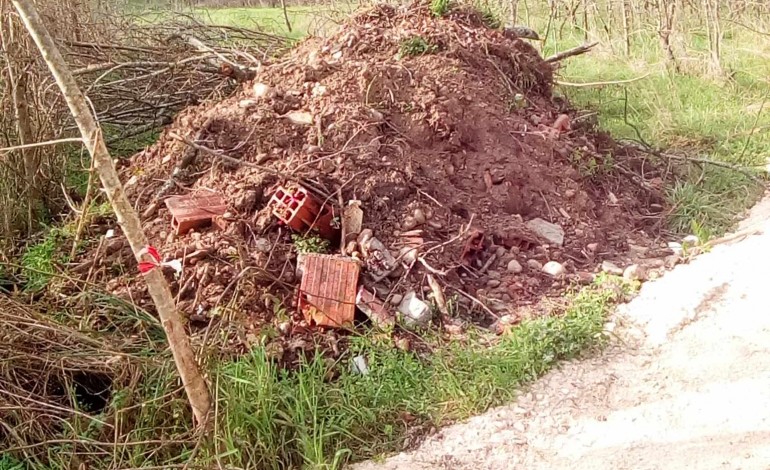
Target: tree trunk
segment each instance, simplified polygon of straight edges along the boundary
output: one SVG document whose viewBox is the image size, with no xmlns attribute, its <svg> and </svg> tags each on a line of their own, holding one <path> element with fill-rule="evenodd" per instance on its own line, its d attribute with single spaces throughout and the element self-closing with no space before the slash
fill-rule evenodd
<svg viewBox="0 0 770 470">
<path fill-rule="evenodd" d="M 622 12 L 622 22 L 624 38 L 625 50 L 625 54 L 627 57 L 631 55 L 631 42 L 630 19 L 630 8 L 628 4 L 628 0 L 621 0 Z"/>
<path fill-rule="evenodd" d="M 84 96 L 75 81 L 61 54 L 34 7 L 32 0 L 13 0 L 14 5 L 57 82 L 79 128 L 84 142 L 93 159 L 94 165 L 121 227 L 137 260 L 142 261 L 142 252 L 149 245 L 139 220 L 124 191 L 98 125 Z M 168 339 L 170 349 L 197 422 L 200 426 L 206 423 L 210 407 L 210 396 L 205 382 L 198 369 L 182 320 L 175 306 L 171 292 L 160 268 L 155 268 L 145 275 L 149 292 L 154 302 Z"/>
<path fill-rule="evenodd" d="M 673 67 L 674 71 L 680 73 L 679 65 L 676 59 L 671 42 L 672 33 L 675 26 L 676 18 L 676 2 L 663 0 L 658 0 L 657 8 L 659 17 L 658 26 L 658 32 L 662 48 L 666 54 L 668 64 Z"/>
</svg>

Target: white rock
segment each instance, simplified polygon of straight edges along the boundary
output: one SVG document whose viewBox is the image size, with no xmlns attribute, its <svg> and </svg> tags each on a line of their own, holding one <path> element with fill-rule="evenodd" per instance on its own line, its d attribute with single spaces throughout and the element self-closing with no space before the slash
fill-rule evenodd
<svg viewBox="0 0 770 470">
<path fill-rule="evenodd" d="M 588 251 L 595 253 L 598 249 L 598 243 L 591 243 L 586 246 L 586 247 Z"/>
<path fill-rule="evenodd" d="M 557 277 L 561 276 L 565 274 L 566 270 L 563 265 L 559 263 L 554 261 L 550 261 L 543 266 L 542 271 L 552 276 Z"/>
<path fill-rule="evenodd" d="M 620 276 L 625 272 L 619 267 L 615 264 L 610 261 L 602 261 L 602 271 L 608 274 Z"/>
<path fill-rule="evenodd" d="M 272 97 L 272 89 L 270 86 L 263 83 L 254 83 L 253 88 L 254 96 L 258 98 Z"/>
<path fill-rule="evenodd" d="M 562 227 L 539 218 L 536 218 L 526 223 L 526 226 L 531 230 L 543 238 L 547 240 L 551 245 L 562 246 L 564 242 L 564 231 Z"/>
<path fill-rule="evenodd" d="M 624 270 L 623 274 L 623 278 L 628 281 L 643 281 L 647 279 L 647 272 L 645 268 L 637 264 L 634 264 L 629 266 Z"/>
<path fill-rule="evenodd" d="M 508 272 L 514 273 L 517 274 L 522 272 L 523 271 L 523 267 L 522 266 L 516 259 L 512 260 L 508 263 L 507 268 Z"/>
</svg>

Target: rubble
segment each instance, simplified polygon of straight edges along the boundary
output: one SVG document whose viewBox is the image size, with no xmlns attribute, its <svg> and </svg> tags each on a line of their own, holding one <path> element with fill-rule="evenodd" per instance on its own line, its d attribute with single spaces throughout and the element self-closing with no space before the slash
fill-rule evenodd
<svg viewBox="0 0 770 470">
<path fill-rule="evenodd" d="M 183 315 L 197 314 L 198 306 L 228 305 L 234 323 L 252 333 L 280 323 L 290 339 L 318 334 L 318 325 L 342 335 L 352 326 L 356 305 L 373 319 L 387 310 L 401 318 L 393 329 L 429 327 L 432 317 L 430 302 L 440 311 L 454 305 L 452 312 L 459 322 L 489 326 L 497 313 L 510 313 L 548 297 L 560 297 L 571 282 L 585 282 L 602 258 L 622 259 L 632 232 L 641 246 L 660 221 L 647 209 L 656 203 L 663 214 L 664 197 L 635 183 L 614 168 L 639 168 L 643 160 L 646 179 L 666 176 L 642 157 L 593 128 L 551 94 L 554 69 L 530 44 L 485 26 L 478 13 L 461 8 L 444 17 L 434 17 L 424 3 L 405 7 L 378 5 L 355 16 L 328 38 L 309 38 L 278 62 L 265 61 L 254 79 L 231 97 L 191 107 L 180 113 L 155 144 L 131 158 L 121 175 L 134 183 L 125 189 L 136 207 L 147 207 L 184 158 L 194 156 L 172 192 L 216 191 L 226 207 L 216 206 L 223 225 L 169 233 L 171 214 L 161 209 L 143 227 L 158 252 L 174 259 L 196 251 L 202 255 L 184 262 L 183 283 L 169 278 Z M 94 245 L 84 257 L 95 257 L 92 281 L 103 275 L 112 292 L 151 310 L 150 296 L 135 283 L 135 261 L 128 245 L 110 242 L 108 256 Z M 421 36 L 435 46 L 431 53 L 396 60 L 404 36 Z M 588 178 L 583 168 L 586 161 L 602 164 L 608 157 L 616 165 Z M 300 253 L 298 237 L 327 254 Z M 309 346 L 328 341 L 325 337 L 303 338 Z M 282 310 L 296 312 L 289 320 L 275 313 Z M 113 265 L 126 274 L 114 278 Z M 429 274 L 436 285 L 425 285 Z"/>
<path fill-rule="evenodd" d="M 606 260 L 602 262 L 601 267 L 602 271 L 606 273 L 611 275 L 622 276 L 625 271 L 614 263 Z"/>
<path fill-rule="evenodd" d="M 173 196 L 165 199 L 165 203 L 171 215 L 171 225 L 177 235 L 181 235 L 186 233 L 193 229 L 197 229 L 211 225 L 214 217 L 224 215 L 227 209 L 227 205 L 224 199 L 220 195 L 212 193 L 203 193 L 184 196 Z"/>
</svg>

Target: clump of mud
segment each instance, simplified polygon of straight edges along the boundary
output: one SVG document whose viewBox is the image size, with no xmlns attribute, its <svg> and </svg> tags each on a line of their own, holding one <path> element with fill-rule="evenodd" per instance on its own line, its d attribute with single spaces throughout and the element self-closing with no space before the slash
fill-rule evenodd
<svg viewBox="0 0 770 470">
<path fill-rule="evenodd" d="M 169 277 L 180 306 L 195 326 L 217 321 L 238 331 L 237 339 L 248 347 L 265 324 L 274 324 L 284 342 L 279 351 L 313 344 L 305 338 L 311 329 L 291 309 L 296 289 L 296 254 L 289 229 L 276 224 L 265 205 L 278 186 L 300 181 L 339 213 L 347 200 L 361 200 L 365 225 L 397 256 L 406 243 L 417 244 L 424 260 L 378 283 L 362 275 L 362 282 L 386 302 L 410 289 L 428 298 L 427 273 L 438 277 L 447 297 L 456 300 L 455 318 L 444 320 L 456 326 L 471 323 L 487 326 L 505 314 L 515 319 L 545 296 L 558 296 L 573 282 L 587 282 L 600 263 L 628 252 L 628 244 L 647 245 L 662 208 L 660 195 L 633 175 L 640 171 L 641 161 L 583 121 L 563 100 L 552 96 L 553 65 L 545 62 L 530 44 L 485 26 L 478 13 L 462 9 L 436 19 L 422 3 L 408 7 L 378 6 L 355 16 L 331 38 L 306 40 L 281 61 L 264 65 L 255 80 L 224 101 L 200 105 L 183 111 L 156 144 L 135 156 L 123 171 L 129 195 L 146 220 L 145 227 L 153 245 L 168 259 L 180 259 L 196 251 L 199 256 L 186 260 L 182 276 Z M 174 194 L 193 194 L 203 190 L 219 192 L 229 202 L 228 227 L 174 236 L 162 197 Z M 90 256 L 90 270 L 110 277 L 107 288 L 151 309 L 129 249 L 118 236 Z M 483 249 L 461 264 L 465 242 L 475 232 L 484 234 Z M 563 242 L 534 228 L 544 222 L 558 226 Z M 565 273 L 553 276 L 540 268 L 550 262 L 557 262 Z M 184 143 L 185 139 L 231 158 L 227 161 Z M 659 176 L 647 168 L 646 180 Z"/>
</svg>

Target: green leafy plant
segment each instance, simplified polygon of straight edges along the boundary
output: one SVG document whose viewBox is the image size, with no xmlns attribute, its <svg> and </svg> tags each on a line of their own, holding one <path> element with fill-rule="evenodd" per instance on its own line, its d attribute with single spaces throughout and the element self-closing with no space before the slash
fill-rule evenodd
<svg viewBox="0 0 770 470">
<path fill-rule="evenodd" d="M 433 53 L 437 51 L 437 46 L 430 43 L 425 39 L 419 36 L 414 36 L 403 41 L 400 46 L 399 55 L 398 53 L 399 58 L 414 56 L 418 56 Z"/>
<path fill-rule="evenodd" d="M 432 0 L 430 5 L 430 9 L 433 15 L 437 17 L 441 17 L 447 14 L 452 8 L 452 4 L 451 0 Z"/>
<path fill-rule="evenodd" d="M 327 253 L 329 249 L 330 245 L 329 241 L 320 237 L 321 236 L 310 234 L 306 235 L 292 234 L 292 240 L 295 248 L 298 252 L 303 254 L 312 253 Z"/>
</svg>

